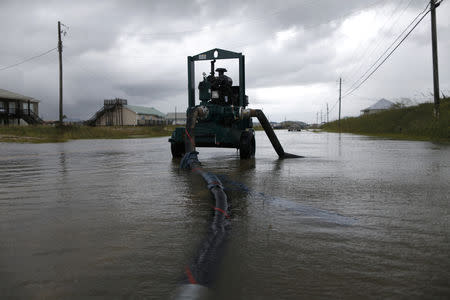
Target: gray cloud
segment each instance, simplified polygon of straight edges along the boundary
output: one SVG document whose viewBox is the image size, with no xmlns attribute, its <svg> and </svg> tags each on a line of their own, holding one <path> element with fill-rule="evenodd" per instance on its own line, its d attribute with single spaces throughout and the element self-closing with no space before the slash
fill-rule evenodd
<svg viewBox="0 0 450 300">
<path fill-rule="evenodd" d="M 323 0 L 285 1 L 181 1 L 80 1 L 1 1 L 0 6 L 0 31 L 5 47 L 0 48 L 0 66 L 8 65 L 56 46 L 56 24 L 59 19 L 69 27 L 64 38 L 64 70 L 65 114 L 71 117 L 88 118 L 99 108 L 105 98 L 124 97 L 134 104 L 154 106 L 163 111 L 186 107 L 186 57 L 215 47 L 243 52 L 247 59 L 247 85 L 250 95 L 263 88 L 277 88 L 285 104 L 277 108 L 279 114 L 267 112 L 275 118 L 280 118 L 284 115 L 306 117 L 305 110 L 310 112 L 309 122 L 315 120 L 315 110 L 335 99 L 336 79 L 343 74 L 346 88 L 366 69 L 419 10 L 425 6 L 425 1 L 414 0 L 346 1 Z M 429 23 L 427 18 L 374 78 L 369 80 L 357 93 L 366 97 L 411 97 L 431 88 L 430 72 Z M 57 115 L 57 52 L 0 73 L 0 87 L 41 99 L 41 111 L 45 118 L 54 119 Z M 443 2 L 438 12 L 440 47 L 441 80 L 443 88 L 449 89 L 449 42 L 444 37 L 450 34 L 449 5 Z M 299 98 L 286 92 L 292 86 L 302 87 L 311 92 L 312 102 L 303 102 L 302 111 L 292 111 Z M 347 100 L 345 114 L 355 114 L 368 103 L 354 98 Z M 344 22 L 354 21 L 357 16 L 366 16 L 354 24 L 349 33 L 342 30 Z M 258 103 L 270 110 L 269 99 L 258 99 Z M 233 78 L 237 69 L 224 63 Z M 379 32 L 369 38 L 372 26 L 378 26 Z M 414 71 L 404 72 L 411 69 L 411 61 L 415 62 Z M 201 73 L 206 68 L 200 65 L 196 72 Z M 309 89 L 321 86 L 315 94 Z M 357 41 L 351 48 L 348 42 Z M 372 50 L 379 44 L 378 51 Z M 364 55 L 365 48 L 370 55 Z"/>
<path fill-rule="evenodd" d="M 182 93 L 186 88 L 184 84 L 180 86 L 180 82 L 170 81 L 152 81 L 152 82 L 140 84 L 132 84 L 119 86 L 118 88 L 123 91 L 127 96 L 142 97 L 146 97 L 150 96 L 157 99 L 165 98 L 176 93 Z"/>
</svg>

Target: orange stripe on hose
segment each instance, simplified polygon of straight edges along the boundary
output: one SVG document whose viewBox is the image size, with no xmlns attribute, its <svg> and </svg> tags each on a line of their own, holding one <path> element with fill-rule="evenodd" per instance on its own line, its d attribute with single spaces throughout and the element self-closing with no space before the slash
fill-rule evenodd
<svg viewBox="0 0 450 300">
<path fill-rule="evenodd" d="M 193 284 L 197 284 L 197 282 L 191 272 L 188 266 L 187 265 L 185 269 L 186 273 L 186 274 L 190 283 Z"/>
<path fill-rule="evenodd" d="M 190 136 L 186 128 L 185 131 L 192 145 L 193 145 L 192 137 Z"/>
<path fill-rule="evenodd" d="M 213 207 L 213 209 L 222 213 L 222 215 L 223 213 L 226 218 L 227 218 L 231 217 L 222 209 L 217 207 Z"/>
</svg>

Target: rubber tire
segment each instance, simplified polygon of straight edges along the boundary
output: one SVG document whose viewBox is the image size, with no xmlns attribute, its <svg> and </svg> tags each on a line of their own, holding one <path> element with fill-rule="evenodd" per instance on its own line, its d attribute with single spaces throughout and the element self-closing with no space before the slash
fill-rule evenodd
<svg viewBox="0 0 450 300">
<path fill-rule="evenodd" d="M 256 148 L 255 141 L 255 139 L 253 131 L 245 131 L 241 133 L 240 142 L 240 159 L 248 159 L 252 157 L 254 157 Z"/>
<path fill-rule="evenodd" d="M 171 149 L 172 157 L 175 158 L 179 158 L 183 157 L 185 151 L 184 144 L 182 143 L 171 143 Z"/>
</svg>

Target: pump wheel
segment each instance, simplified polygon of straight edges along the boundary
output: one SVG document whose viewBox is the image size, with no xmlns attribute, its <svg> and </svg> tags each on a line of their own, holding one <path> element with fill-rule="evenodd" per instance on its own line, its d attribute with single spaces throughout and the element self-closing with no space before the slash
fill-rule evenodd
<svg viewBox="0 0 450 300">
<path fill-rule="evenodd" d="M 171 143 L 171 150 L 173 158 L 179 158 L 183 156 L 185 151 L 184 144 L 182 143 Z"/>
<path fill-rule="evenodd" d="M 255 141 L 254 132 L 252 131 L 245 131 L 241 133 L 240 142 L 240 158 L 243 159 L 248 159 L 254 156 L 256 147 L 255 146 Z"/>
</svg>

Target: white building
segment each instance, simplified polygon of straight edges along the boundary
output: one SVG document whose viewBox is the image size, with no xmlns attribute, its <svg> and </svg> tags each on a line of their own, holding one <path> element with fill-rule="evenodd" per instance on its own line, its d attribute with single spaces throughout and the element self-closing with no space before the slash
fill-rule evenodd
<svg viewBox="0 0 450 300">
<path fill-rule="evenodd" d="M 13 124 L 18 125 L 37 124 L 41 124 L 44 122 L 38 117 L 39 109 L 39 101 L 31 97 L 26 96 L 11 92 L 11 91 L 0 89 L 0 125 Z"/>
<path fill-rule="evenodd" d="M 381 99 L 374 104 L 369 107 L 365 108 L 366 109 L 361 110 L 361 114 L 371 114 L 376 113 L 382 111 L 391 109 L 394 105 L 394 103 L 390 101 L 383 98 L 384 99 Z"/>
<path fill-rule="evenodd" d="M 187 117 L 186 112 L 180 112 L 174 113 L 176 112 L 169 112 L 171 113 L 167 113 L 166 118 L 168 120 L 169 124 L 176 125 L 182 125 L 186 124 Z"/>
<path fill-rule="evenodd" d="M 111 100 L 105 100 L 103 108 L 98 111 L 91 119 L 86 122 L 90 125 L 101 126 L 122 126 L 151 125 L 162 125 L 167 124 L 165 114 L 152 107 L 148 107 L 129 105 L 127 104 L 127 100 L 123 99 L 113 99 Z"/>
</svg>

